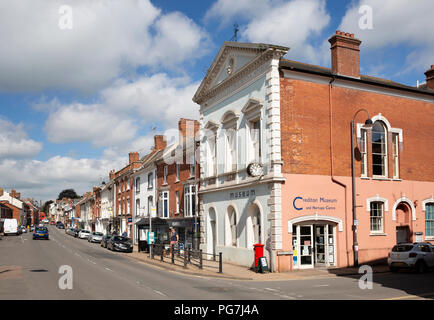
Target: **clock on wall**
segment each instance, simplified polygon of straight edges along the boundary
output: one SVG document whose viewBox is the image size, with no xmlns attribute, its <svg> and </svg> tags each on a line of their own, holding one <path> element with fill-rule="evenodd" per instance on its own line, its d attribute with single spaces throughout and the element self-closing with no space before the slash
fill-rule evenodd
<svg viewBox="0 0 434 320">
<path fill-rule="evenodd" d="M 247 168 L 247 172 L 250 176 L 255 177 L 263 175 L 263 167 L 260 163 L 254 162 L 252 163 L 250 163 Z"/>
</svg>

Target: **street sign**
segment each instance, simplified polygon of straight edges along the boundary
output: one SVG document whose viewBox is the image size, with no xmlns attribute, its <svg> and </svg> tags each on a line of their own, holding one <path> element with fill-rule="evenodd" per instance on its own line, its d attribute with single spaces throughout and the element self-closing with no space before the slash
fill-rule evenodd
<svg viewBox="0 0 434 320">
<path fill-rule="evenodd" d="M 155 233 L 153 232 L 148 232 L 147 239 L 148 244 L 153 244 L 155 241 Z"/>
</svg>

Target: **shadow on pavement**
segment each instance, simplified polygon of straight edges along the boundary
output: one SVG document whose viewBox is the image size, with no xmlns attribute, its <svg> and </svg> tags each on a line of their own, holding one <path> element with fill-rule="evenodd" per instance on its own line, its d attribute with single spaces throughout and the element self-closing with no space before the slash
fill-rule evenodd
<svg viewBox="0 0 434 320">
<path fill-rule="evenodd" d="M 372 268 L 373 274 L 372 280 L 374 284 L 380 285 L 383 287 L 405 291 L 408 296 L 415 296 L 423 298 L 434 299 L 434 274 L 433 270 L 420 274 L 413 270 L 409 270 L 403 269 L 395 272 L 391 272 L 387 264 L 387 259 L 370 260 L 362 264 L 357 268 L 352 267 L 344 268 L 331 268 L 327 269 L 328 272 L 340 277 L 347 277 L 355 279 L 361 279 L 362 275 L 366 275 L 366 270 L 362 266 L 369 266 Z M 403 294 L 403 299 L 406 299 Z"/>
</svg>

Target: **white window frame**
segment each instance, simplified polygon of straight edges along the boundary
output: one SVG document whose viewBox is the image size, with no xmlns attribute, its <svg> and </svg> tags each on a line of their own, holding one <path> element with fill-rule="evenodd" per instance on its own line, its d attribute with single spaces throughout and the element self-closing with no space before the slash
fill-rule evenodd
<svg viewBox="0 0 434 320">
<path fill-rule="evenodd" d="M 367 177 L 368 175 L 368 155 L 367 151 L 368 143 L 367 145 L 368 131 L 365 129 L 361 129 L 360 149 L 361 157 L 361 177 Z"/>
<path fill-rule="evenodd" d="M 140 179 L 141 181 L 140 177 L 137 177 L 135 181 L 135 185 L 136 193 L 140 193 Z"/>
<path fill-rule="evenodd" d="M 136 199 L 136 216 L 140 216 L 141 215 L 140 212 L 140 199 Z"/>
<path fill-rule="evenodd" d="M 374 122 L 374 126 L 377 121 L 380 123 L 384 130 L 384 153 L 380 154 L 376 153 L 376 155 L 380 155 L 383 157 L 383 161 L 384 171 L 383 175 L 375 175 L 374 172 L 374 153 L 375 152 L 371 151 L 372 164 L 371 162 L 372 170 L 372 176 L 375 178 L 388 178 L 388 135 L 389 131 L 387 126 L 382 120 L 378 120 Z M 373 126 L 371 132 L 372 132 L 371 147 L 372 145 L 371 150 L 373 150 L 374 139 L 373 138 Z"/>
<path fill-rule="evenodd" d="M 184 217 L 193 217 L 197 215 L 196 212 L 197 210 L 196 205 L 197 207 L 196 200 L 196 194 L 197 188 L 195 184 L 189 184 L 184 186 Z M 194 187 L 194 192 L 193 190 Z"/>
<path fill-rule="evenodd" d="M 161 191 L 160 194 L 160 217 L 164 219 L 168 219 L 170 216 L 169 205 L 170 207 L 169 198 L 169 191 Z M 165 211 L 167 212 L 167 215 L 165 215 Z M 168 210 L 165 210 L 166 208 Z M 166 200 L 166 204 L 165 202 Z"/>
<path fill-rule="evenodd" d="M 176 163 L 176 182 L 180 180 L 180 164 L 178 163 Z"/>
<path fill-rule="evenodd" d="M 153 189 L 154 182 L 153 179 L 154 181 L 153 174 L 154 176 L 153 172 L 149 172 L 148 175 L 148 189 Z"/>
<path fill-rule="evenodd" d="M 216 163 L 217 157 L 217 140 L 216 133 L 215 135 L 211 137 L 207 137 L 207 141 L 206 145 L 207 151 L 206 149 L 207 157 L 207 176 L 210 177 L 216 176 L 217 172 L 217 167 Z"/>
<path fill-rule="evenodd" d="M 233 172 L 237 170 L 237 134 L 236 129 L 237 128 L 233 127 L 231 128 L 227 128 L 225 132 L 225 144 L 226 158 L 226 162 L 225 171 L 228 172 Z"/>
<path fill-rule="evenodd" d="M 148 206 L 147 215 L 148 217 L 153 213 L 151 212 L 153 205 L 153 196 L 148 196 L 147 200 Z"/>
<path fill-rule="evenodd" d="M 384 219 L 385 215 L 384 214 L 384 202 L 380 201 L 373 201 L 371 202 L 370 203 L 370 234 L 384 234 Z M 375 204 L 379 204 L 380 206 L 381 212 L 381 216 L 372 216 L 372 206 Z M 379 219 L 381 225 L 381 229 L 379 230 L 374 230 L 372 229 L 373 225 L 373 219 Z"/>
<path fill-rule="evenodd" d="M 190 168 L 190 178 L 192 178 L 196 177 L 196 166 L 195 157 L 193 156 L 191 156 L 190 163 L 191 161 Z"/>
<path fill-rule="evenodd" d="M 399 179 L 400 174 L 399 169 L 399 134 L 397 133 L 392 132 L 392 156 L 393 166 L 392 177 L 395 179 Z"/>
<path fill-rule="evenodd" d="M 179 191 L 177 191 L 175 192 L 176 196 L 176 213 L 179 213 L 180 207 Z"/>
<path fill-rule="evenodd" d="M 430 198 L 422 201 L 422 210 L 424 213 L 424 217 L 423 217 L 425 222 L 424 225 L 424 234 L 425 240 L 434 240 L 434 235 L 430 236 L 429 237 L 426 233 L 426 221 L 427 223 L 426 216 L 426 209 L 427 205 L 433 205 L 434 207 L 434 198 Z M 434 224 L 434 219 L 433 222 Z"/>
<path fill-rule="evenodd" d="M 164 169 L 163 178 L 163 184 L 167 184 L 168 168 L 167 164 L 166 166 L 165 164 L 163 171 Z"/>
</svg>

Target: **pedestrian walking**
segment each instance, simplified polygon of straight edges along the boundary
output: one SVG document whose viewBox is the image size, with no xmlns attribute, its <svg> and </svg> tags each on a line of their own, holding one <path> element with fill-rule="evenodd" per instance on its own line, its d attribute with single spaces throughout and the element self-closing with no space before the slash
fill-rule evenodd
<svg viewBox="0 0 434 320">
<path fill-rule="evenodd" d="M 179 237 L 177 233 L 176 233 L 174 228 L 172 226 L 170 229 L 170 254 L 171 254 L 173 249 L 176 244 L 177 246 L 178 240 L 179 242 Z"/>
</svg>

